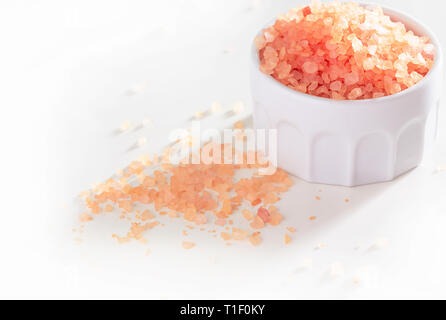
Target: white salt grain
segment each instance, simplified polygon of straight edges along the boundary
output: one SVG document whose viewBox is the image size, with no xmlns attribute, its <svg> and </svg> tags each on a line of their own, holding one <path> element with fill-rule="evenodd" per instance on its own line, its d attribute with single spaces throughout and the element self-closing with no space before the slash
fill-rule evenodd
<svg viewBox="0 0 446 320">
<path fill-rule="evenodd" d="M 127 120 L 123 122 L 122 123 L 120 126 L 120 130 L 121 132 L 125 132 L 131 129 L 131 122 Z"/>
<path fill-rule="evenodd" d="M 242 113 L 244 110 L 244 105 L 242 101 L 239 101 L 235 103 L 233 107 L 233 112 L 236 114 Z"/>
<path fill-rule="evenodd" d="M 211 106 L 211 110 L 214 114 L 218 113 L 222 110 L 222 106 L 218 103 L 216 102 L 212 102 Z"/>
<path fill-rule="evenodd" d="M 330 276 L 334 278 L 339 277 L 344 275 L 344 267 L 341 263 L 337 262 L 334 263 L 329 266 L 329 270 Z"/>
<path fill-rule="evenodd" d="M 147 143 L 147 139 L 144 137 L 142 137 L 138 139 L 137 142 L 137 146 L 140 147 L 144 146 Z"/>
</svg>

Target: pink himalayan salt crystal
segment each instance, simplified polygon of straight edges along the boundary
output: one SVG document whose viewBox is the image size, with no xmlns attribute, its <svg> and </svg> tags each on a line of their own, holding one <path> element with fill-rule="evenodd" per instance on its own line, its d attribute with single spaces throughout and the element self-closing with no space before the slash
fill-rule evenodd
<svg viewBox="0 0 446 320">
<path fill-rule="evenodd" d="M 302 69 L 305 73 L 312 74 L 316 73 L 318 70 L 318 65 L 315 63 L 310 61 L 306 61 L 302 66 Z"/>
<path fill-rule="evenodd" d="M 362 96 L 363 94 L 362 89 L 358 87 L 356 88 L 354 88 L 348 95 L 348 99 L 351 100 L 355 100 Z"/>
<path fill-rule="evenodd" d="M 336 91 L 337 92 L 341 90 L 342 86 L 342 82 L 340 81 L 333 81 L 335 82 L 331 82 L 330 86 L 330 90 L 332 91 Z"/>
<path fill-rule="evenodd" d="M 296 91 L 327 98 L 342 100 L 348 99 L 352 100 L 377 98 L 398 93 L 407 89 L 423 79 L 432 67 L 434 62 L 435 48 L 426 37 L 416 35 L 399 22 L 395 22 L 385 15 L 381 8 L 367 9 L 354 2 L 342 3 L 337 1 L 326 3 L 313 2 L 310 6 L 294 8 L 279 17 L 274 25 L 264 30 L 255 40 L 261 62 L 260 70 Z"/>
<path fill-rule="evenodd" d="M 269 221 L 271 217 L 270 214 L 266 208 L 260 207 L 258 210 L 257 214 L 260 219 L 262 219 L 264 223 L 268 222 Z"/>
</svg>

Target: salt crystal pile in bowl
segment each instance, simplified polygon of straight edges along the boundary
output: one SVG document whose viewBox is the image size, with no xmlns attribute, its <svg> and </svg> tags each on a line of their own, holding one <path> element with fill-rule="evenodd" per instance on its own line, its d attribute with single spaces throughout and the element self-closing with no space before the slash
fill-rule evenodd
<svg viewBox="0 0 446 320">
<path fill-rule="evenodd" d="M 438 39 L 428 28 L 414 19 L 396 10 L 364 4 L 332 2 L 323 4 L 315 2 L 306 7 L 297 8 L 278 18 L 274 25 L 263 30 L 255 39 L 252 51 L 251 87 L 254 106 L 254 128 L 277 129 L 277 165 L 292 174 L 310 182 L 346 186 L 355 186 L 392 180 L 418 166 L 422 159 L 426 143 L 434 139 L 443 79 L 443 57 Z"/>
</svg>

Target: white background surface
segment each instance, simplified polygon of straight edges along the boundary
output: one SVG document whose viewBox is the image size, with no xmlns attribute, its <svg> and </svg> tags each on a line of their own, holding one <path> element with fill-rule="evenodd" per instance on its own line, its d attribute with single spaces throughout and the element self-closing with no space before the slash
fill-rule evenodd
<svg viewBox="0 0 446 320">
<path fill-rule="evenodd" d="M 446 298 L 446 172 L 433 174 L 437 166 L 446 164 L 446 114 L 442 112 L 440 137 L 432 156 L 420 167 L 394 182 L 352 189 L 312 185 L 299 180 L 278 205 L 286 219 L 281 228 L 264 230 L 264 244 L 257 248 L 242 243 L 225 248 L 224 242 L 194 231 L 187 239 L 197 242 L 197 248 L 187 251 L 181 248 L 183 222 L 168 221 L 167 226 L 150 231 L 147 246 L 136 243 L 117 246 L 110 233 L 127 230 L 120 219 L 97 219 L 86 227 L 83 244 L 73 242 L 77 212 L 73 205 L 73 197 L 95 182 L 103 180 L 144 152 L 154 151 L 166 144 L 169 130 L 187 125 L 187 121 L 197 110 L 206 110 L 214 99 L 229 109 L 236 100 L 243 100 L 249 108 L 241 117 L 248 116 L 250 105 L 248 63 L 250 42 L 259 28 L 280 13 L 304 1 L 171 0 L 167 1 L 2 1 L 0 5 L 0 85 L 2 165 L 0 243 L 0 298 L 231 298 Z M 445 45 L 444 1 L 391 0 L 378 2 L 406 11 L 429 25 Z M 145 117 L 152 117 L 154 126 L 116 136 L 114 132 L 125 119 L 138 124 Z M 297 230 L 289 247 L 283 244 L 284 226 L 295 226 Z M 329 265 L 341 262 L 346 272 L 337 278 L 329 277 Z M 208 124 L 228 125 L 237 119 L 218 117 L 206 120 Z M 145 149 L 129 150 L 140 136 L 148 137 Z M 378 238 L 388 238 L 388 246 L 378 250 L 370 249 Z M 305 259 L 313 259 L 313 268 L 299 269 Z M 358 274 L 361 282 L 355 286 L 352 281 Z M 318 243 L 326 243 L 325 248 L 314 250 Z M 308 221 L 309 216 L 318 216 L 316 221 Z M 146 247 L 153 253 L 145 257 Z M 313 200 L 319 194 L 322 201 Z"/>
</svg>

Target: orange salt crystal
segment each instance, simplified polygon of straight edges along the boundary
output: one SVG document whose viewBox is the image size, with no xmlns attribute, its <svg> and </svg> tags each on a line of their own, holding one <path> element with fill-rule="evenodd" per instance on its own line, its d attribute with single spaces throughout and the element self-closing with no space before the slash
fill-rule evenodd
<svg viewBox="0 0 446 320">
<path fill-rule="evenodd" d="M 277 226 L 278 225 L 282 222 L 283 218 L 283 216 L 278 212 L 271 212 L 271 218 L 269 223 L 273 226 Z"/>
<path fill-rule="evenodd" d="M 107 212 L 112 212 L 113 210 L 113 206 L 109 204 L 105 206 L 104 211 Z"/>
<path fill-rule="evenodd" d="M 129 200 L 122 200 L 118 202 L 118 207 L 123 210 L 121 211 L 124 213 L 128 213 L 132 211 L 133 205 L 132 207 L 132 202 Z"/>
<path fill-rule="evenodd" d="M 221 234 L 220 234 L 222 239 L 226 241 L 230 240 L 232 238 L 230 234 L 226 232 L 221 232 Z"/>
<path fill-rule="evenodd" d="M 320 200 L 322 199 L 318 196 L 316 196 L 315 198 L 316 200 Z"/>
<path fill-rule="evenodd" d="M 185 249 L 190 249 L 194 247 L 195 245 L 195 243 L 193 242 L 184 241 L 183 243 L 182 241 L 182 247 Z"/>
<path fill-rule="evenodd" d="M 248 221 L 251 221 L 254 217 L 253 213 L 248 210 L 244 209 L 242 212 L 243 217 Z"/>
<path fill-rule="evenodd" d="M 261 203 L 261 200 L 259 199 L 255 199 L 255 200 L 251 202 L 252 207 L 253 206 L 256 206 Z"/>
<path fill-rule="evenodd" d="M 243 121 L 239 121 L 235 123 L 233 127 L 233 129 L 243 129 L 244 125 Z"/>
<path fill-rule="evenodd" d="M 287 227 L 286 229 L 291 233 L 297 232 L 295 231 L 297 230 L 293 227 Z"/>
<path fill-rule="evenodd" d="M 238 241 L 244 240 L 248 238 L 250 232 L 249 231 L 245 231 L 237 228 L 232 228 L 232 238 L 235 240 L 240 240 Z"/>
<path fill-rule="evenodd" d="M 150 220 L 155 218 L 154 214 L 152 213 L 148 210 L 144 210 L 141 214 L 141 220 L 146 221 L 146 220 Z"/>
<path fill-rule="evenodd" d="M 215 222 L 216 225 L 220 226 L 224 226 L 226 224 L 226 220 L 224 219 L 217 219 Z"/>
<path fill-rule="evenodd" d="M 93 218 L 90 214 L 86 213 L 84 213 L 79 216 L 79 221 L 82 222 L 87 222 L 93 220 Z"/>
<path fill-rule="evenodd" d="M 207 220 L 205 215 L 203 214 L 197 214 L 194 219 L 196 224 L 199 225 L 201 225 L 206 224 Z"/>
<path fill-rule="evenodd" d="M 435 49 L 426 36 L 417 36 L 402 23 L 393 20 L 384 14 L 381 8 L 364 7 L 354 2 L 341 2 L 335 1 L 324 3 L 316 1 L 309 6 L 294 8 L 279 17 L 274 24 L 261 32 L 254 42 L 258 50 L 260 61 L 260 70 L 266 74 L 270 75 L 283 84 L 297 91 L 321 97 L 342 100 L 372 99 L 395 94 L 405 90 L 422 80 L 433 66 Z"/>
<path fill-rule="evenodd" d="M 168 217 L 173 218 L 178 218 L 178 214 L 174 211 L 169 211 L 167 215 Z"/>
<path fill-rule="evenodd" d="M 261 206 L 258 210 L 257 215 L 262 219 L 264 223 L 266 223 L 270 220 L 271 216 L 267 209 L 262 207 Z"/>
<path fill-rule="evenodd" d="M 258 216 L 256 216 L 252 222 L 251 221 L 250 226 L 254 229 L 260 229 L 264 228 L 265 225 L 263 220 Z"/>
<path fill-rule="evenodd" d="M 311 221 L 313 221 L 317 219 L 317 217 L 316 216 L 312 216 L 308 219 Z"/>
<path fill-rule="evenodd" d="M 250 243 L 254 246 L 258 246 L 261 242 L 262 241 L 260 235 L 260 233 L 258 232 L 254 232 L 249 238 Z"/>
<path fill-rule="evenodd" d="M 291 238 L 288 234 L 285 234 L 284 239 L 285 244 L 289 244 L 290 243 L 292 239 Z"/>
</svg>

